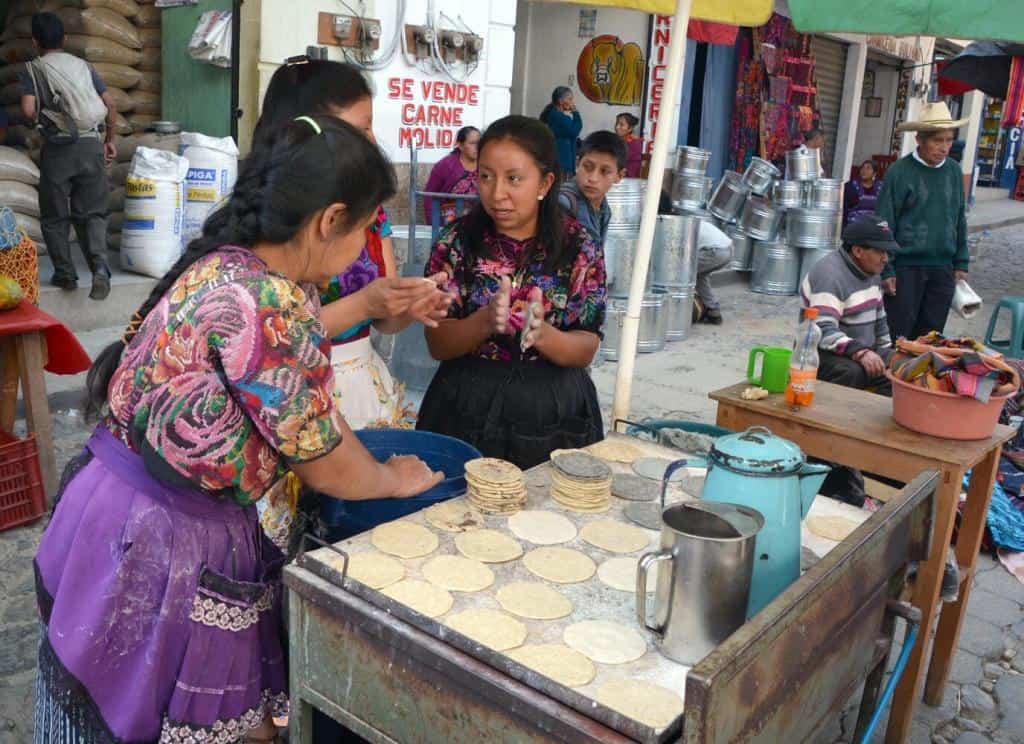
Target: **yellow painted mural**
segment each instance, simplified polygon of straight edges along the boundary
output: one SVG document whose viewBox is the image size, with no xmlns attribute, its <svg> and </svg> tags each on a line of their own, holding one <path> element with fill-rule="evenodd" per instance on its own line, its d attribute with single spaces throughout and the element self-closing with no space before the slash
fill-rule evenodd
<svg viewBox="0 0 1024 744">
<path fill-rule="evenodd" d="M 591 101 L 613 105 L 635 106 L 641 103 L 644 83 L 645 63 L 643 53 L 639 45 L 633 42 L 625 43 L 615 35 L 601 35 L 590 40 L 580 53 L 577 64 L 577 79 L 580 90 Z"/>
</svg>

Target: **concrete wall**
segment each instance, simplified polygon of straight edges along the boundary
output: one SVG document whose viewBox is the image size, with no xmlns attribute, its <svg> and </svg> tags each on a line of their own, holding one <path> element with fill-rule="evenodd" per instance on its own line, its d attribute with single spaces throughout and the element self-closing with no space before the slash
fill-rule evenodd
<svg viewBox="0 0 1024 744">
<path fill-rule="evenodd" d="M 867 65 L 868 70 L 874 71 L 875 77 L 874 97 L 883 98 L 881 115 L 878 119 L 865 117 L 865 100 L 859 101 L 859 114 L 856 144 L 854 148 L 853 164 L 860 163 L 878 154 L 888 154 L 894 122 L 894 116 L 899 72 L 898 68 L 869 58 Z"/>
<path fill-rule="evenodd" d="M 579 13 L 584 6 L 520 1 L 515 54 L 515 77 L 512 94 L 512 111 L 536 117 L 550 100 L 551 92 L 556 86 L 565 85 L 573 89 L 576 105 L 583 121 L 583 134 L 598 129 L 613 129 L 615 115 L 626 110 L 640 118 L 640 106 L 611 105 L 590 101 L 581 93 L 576 76 L 578 56 L 590 39 L 578 37 Z M 649 15 L 641 12 L 601 7 L 597 9 L 596 35 L 612 34 L 627 42 L 637 43 L 645 56 L 647 52 Z M 511 6 L 513 0 L 503 0 Z"/>
<path fill-rule="evenodd" d="M 481 64 L 460 84 L 462 93 L 471 88 L 471 95 L 452 97 L 455 84 L 439 95 L 428 87 L 431 82 L 455 83 L 441 72 L 422 69 L 404 57 L 400 48 L 388 66 L 371 74 L 376 90 L 374 132 L 383 148 L 396 164 L 408 162 L 408 145 L 402 130 L 423 129 L 430 146 L 421 153 L 421 162 L 434 162 L 449 152 L 454 132 L 463 125 L 481 126 L 509 113 L 515 40 L 515 3 L 510 0 L 445 0 L 439 9 L 449 18 L 435 18 L 437 26 L 452 27 L 454 18 L 485 39 Z M 319 0 L 261 0 L 259 11 L 262 32 L 259 36 L 256 75 L 245 83 L 249 94 L 261 100 L 270 77 L 285 58 L 303 53 L 307 46 L 316 44 L 318 12 L 323 11 L 344 12 L 342 4 L 325 5 Z M 382 21 L 382 48 L 389 43 L 397 24 L 424 25 L 427 21 L 428 0 L 408 0 L 404 19 L 395 19 L 396 3 L 381 0 L 362 3 L 366 16 Z M 442 124 L 414 122 L 420 106 L 441 105 L 455 118 Z M 328 50 L 329 59 L 343 60 L 341 48 L 330 46 Z M 464 69 L 460 64 L 455 71 L 461 76 Z"/>
</svg>

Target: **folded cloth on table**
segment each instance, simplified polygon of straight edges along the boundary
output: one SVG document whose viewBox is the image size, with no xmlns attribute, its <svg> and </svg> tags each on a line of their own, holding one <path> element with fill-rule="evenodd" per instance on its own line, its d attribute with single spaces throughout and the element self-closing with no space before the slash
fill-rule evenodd
<svg viewBox="0 0 1024 744">
<path fill-rule="evenodd" d="M 987 403 L 991 395 L 1007 395 L 1017 392 L 1021 386 L 1018 371 L 1009 365 L 997 354 L 970 338 L 947 339 L 933 333 L 914 341 L 899 339 L 896 344 L 897 352 L 889 359 L 889 369 L 895 378 L 936 391 L 954 393 Z"/>
</svg>

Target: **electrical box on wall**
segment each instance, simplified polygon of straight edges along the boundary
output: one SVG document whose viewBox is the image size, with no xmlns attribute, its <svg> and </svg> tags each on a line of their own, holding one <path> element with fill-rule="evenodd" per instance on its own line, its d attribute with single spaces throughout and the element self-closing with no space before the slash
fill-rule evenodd
<svg viewBox="0 0 1024 744">
<path fill-rule="evenodd" d="M 380 47 L 381 23 L 378 19 L 372 19 L 321 12 L 318 17 L 318 44 L 360 49 L 370 52 Z"/>
<path fill-rule="evenodd" d="M 460 61 L 470 64 L 478 62 L 483 46 L 483 38 L 477 35 L 452 29 L 434 29 L 427 26 L 405 25 L 406 51 L 417 59 L 428 59 L 432 56 L 435 43 L 446 64 L 451 64 Z"/>
</svg>

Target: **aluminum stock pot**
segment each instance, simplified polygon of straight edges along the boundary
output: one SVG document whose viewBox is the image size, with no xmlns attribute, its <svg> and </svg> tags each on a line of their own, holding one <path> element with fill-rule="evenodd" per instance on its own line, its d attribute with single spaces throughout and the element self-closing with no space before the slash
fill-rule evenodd
<svg viewBox="0 0 1024 744">
<path fill-rule="evenodd" d="M 840 226 L 839 212 L 801 208 L 787 211 L 787 241 L 791 246 L 805 248 L 828 248 L 839 242 Z"/>
<path fill-rule="evenodd" d="M 843 181 L 839 179 L 817 179 L 810 184 L 809 207 L 815 209 L 837 211 L 842 208 L 843 190 Z"/>
<path fill-rule="evenodd" d="M 732 259 L 729 265 L 730 268 L 736 271 L 750 271 L 752 259 L 753 239 L 734 226 L 728 226 L 725 231 L 728 236 L 732 241 Z"/>
<path fill-rule="evenodd" d="M 708 210 L 716 217 L 728 223 L 735 222 L 741 211 L 743 204 L 751 192 L 750 187 L 742 181 L 742 177 L 734 171 L 727 171 L 717 185 L 708 203 Z"/>
<path fill-rule="evenodd" d="M 818 180 L 820 173 L 820 150 L 810 149 L 803 145 L 786 153 L 786 180 L 803 181 L 809 181 Z"/>
<path fill-rule="evenodd" d="M 628 296 L 638 244 L 639 235 L 636 229 L 610 229 L 607 234 L 604 245 L 604 251 L 606 271 L 606 281 L 609 297 Z M 650 276 L 653 261 L 648 266 L 648 281 Z"/>
<path fill-rule="evenodd" d="M 654 291 L 644 296 L 641 306 L 637 348 L 638 353 L 649 353 L 658 351 L 664 348 L 667 330 L 667 316 L 664 311 L 666 292 Z M 623 325 L 627 311 L 628 299 L 624 297 L 608 297 L 603 337 L 599 349 L 607 360 L 617 360 Z"/>
<path fill-rule="evenodd" d="M 677 175 L 705 176 L 711 153 L 709 150 L 691 146 L 682 146 L 677 148 L 676 153 L 676 158 L 675 171 Z"/>
<path fill-rule="evenodd" d="M 773 181 L 781 176 L 780 171 L 770 162 L 758 157 L 753 157 L 743 175 L 743 182 L 749 186 L 754 194 L 761 195 L 768 193 Z"/>
<path fill-rule="evenodd" d="M 609 229 L 629 229 L 638 230 L 641 218 L 643 200 L 646 189 L 646 181 L 638 178 L 625 178 L 611 188 L 606 195 L 611 212 L 611 218 L 609 224 Z"/>
<path fill-rule="evenodd" d="M 746 234 L 758 240 L 773 240 L 778 235 L 779 225 L 782 218 L 782 212 L 774 207 L 770 201 L 761 197 L 752 196 L 746 200 L 739 223 L 740 229 Z"/>
<path fill-rule="evenodd" d="M 804 182 L 798 181 L 776 180 L 772 188 L 772 199 L 777 208 L 784 209 L 799 208 L 804 206 L 803 198 L 804 196 Z"/>
<path fill-rule="evenodd" d="M 698 210 L 703 209 L 710 194 L 709 177 L 676 173 L 674 178 L 672 192 L 672 203 L 674 208 L 684 210 Z"/>
<path fill-rule="evenodd" d="M 752 291 L 763 294 L 792 295 L 797 293 L 799 284 L 800 262 L 800 249 L 789 245 L 781 240 L 755 242 L 753 253 L 751 282 L 750 287 Z"/>
<path fill-rule="evenodd" d="M 701 216 L 689 213 L 680 215 L 658 215 L 655 229 L 652 256 L 653 271 L 651 278 L 654 283 L 675 286 L 693 286 L 696 281 L 698 254 L 698 241 Z"/>
</svg>

